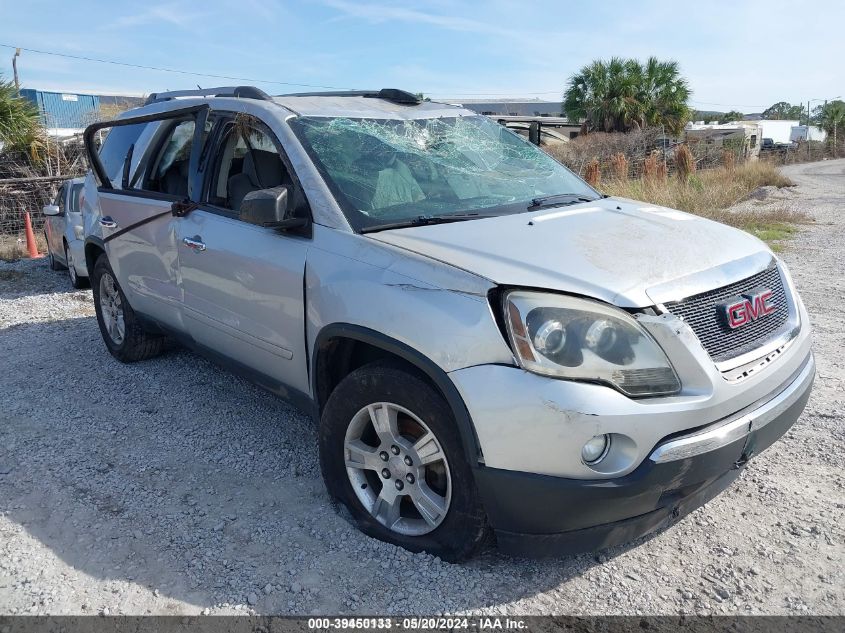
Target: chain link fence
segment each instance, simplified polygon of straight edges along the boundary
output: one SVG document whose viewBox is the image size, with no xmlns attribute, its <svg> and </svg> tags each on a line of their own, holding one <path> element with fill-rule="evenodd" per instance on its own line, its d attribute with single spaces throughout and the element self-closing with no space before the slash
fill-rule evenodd
<svg viewBox="0 0 845 633">
<path fill-rule="evenodd" d="M 693 137 L 689 134 L 682 143 L 671 137 L 662 128 L 646 128 L 624 133 L 605 133 L 597 132 L 581 135 L 567 142 L 543 144 L 543 149 L 582 177 L 592 176 L 597 169 L 601 179 L 637 179 L 656 169 L 662 175 L 671 176 L 678 171 L 683 146 L 688 149 L 697 171 L 742 164 L 750 160 L 762 160 L 780 165 L 845 157 L 845 143 L 840 142 L 836 148 L 829 142 L 801 142 L 789 147 L 765 150 L 758 145 L 759 139 L 752 139 L 750 133 L 744 136 L 735 134 L 721 138 L 712 136 Z"/>
<path fill-rule="evenodd" d="M 43 236 L 44 217 L 42 207 L 54 201 L 58 190 L 64 180 L 85 175 L 89 168 L 81 132 L 63 137 L 61 127 L 49 115 L 45 115 L 45 133 L 26 151 L 0 151 L 0 258 L 13 259 L 26 253 L 25 238 L 25 214 L 29 214 L 40 252 L 44 252 L 46 247 Z M 114 103 L 84 115 L 81 124 L 83 128 L 92 123 L 113 118 L 120 112 L 136 104 L 127 101 Z"/>
<path fill-rule="evenodd" d="M 761 151 L 759 158 L 777 165 L 783 165 L 817 161 L 840 158 L 845 158 L 845 140 L 839 140 L 835 146 L 831 138 L 826 141 L 800 141 L 795 146 Z"/>
<path fill-rule="evenodd" d="M 48 138 L 43 140 L 43 145 L 35 148 L 31 154 L 23 152 L 5 152 L 0 155 L 0 259 L 15 259 L 26 254 L 25 216 L 28 212 L 40 252 L 46 252 L 46 242 L 43 237 L 44 217 L 42 207 L 53 202 L 60 186 L 67 179 L 84 175 L 89 168 L 81 138 L 73 137 L 63 140 Z"/>
<path fill-rule="evenodd" d="M 0 259 L 15 259 L 26 254 L 25 216 L 28 212 L 40 252 L 46 252 L 46 241 L 43 236 L 43 230 L 45 218 L 42 212 L 42 207 L 52 202 L 61 183 L 65 180 L 65 176 L 59 176 L 20 181 L 0 180 Z"/>
<path fill-rule="evenodd" d="M 669 177 L 678 170 L 678 157 L 682 147 L 686 147 L 692 155 L 696 170 L 709 169 L 721 166 L 727 163 L 740 164 L 758 155 L 760 149 L 755 149 L 748 138 L 727 138 L 712 142 L 702 139 L 690 139 L 682 143 L 669 136 L 660 128 L 645 128 L 625 133 L 608 133 L 596 132 L 579 136 L 566 143 L 550 145 L 545 148 L 550 154 L 583 177 L 588 176 L 588 171 L 597 169 L 603 178 L 634 179 L 642 177 L 644 173 L 656 169 Z"/>
</svg>

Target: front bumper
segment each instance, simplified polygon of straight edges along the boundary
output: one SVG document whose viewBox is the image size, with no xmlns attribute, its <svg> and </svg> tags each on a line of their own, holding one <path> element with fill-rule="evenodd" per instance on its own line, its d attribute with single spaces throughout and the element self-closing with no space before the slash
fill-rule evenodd
<svg viewBox="0 0 845 633">
<path fill-rule="evenodd" d="M 668 525 L 710 500 L 735 480 L 748 460 L 772 444 L 794 424 L 807 403 L 815 374 L 814 358 L 810 355 L 787 385 L 770 399 L 695 432 L 667 437 L 655 446 L 648 457 L 632 472 L 614 479 L 573 479 L 487 467 L 476 470 L 476 482 L 491 524 L 495 530 L 500 548 L 511 554 L 538 556 L 592 551 L 627 542 Z"/>
</svg>

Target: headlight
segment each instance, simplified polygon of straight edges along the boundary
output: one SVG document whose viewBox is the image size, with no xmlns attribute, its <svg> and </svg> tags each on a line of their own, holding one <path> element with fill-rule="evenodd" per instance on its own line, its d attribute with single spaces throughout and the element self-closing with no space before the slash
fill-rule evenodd
<svg viewBox="0 0 845 633">
<path fill-rule="evenodd" d="M 662 350 L 643 328 L 626 312 L 598 302 L 567 296 L 525 291 L 511 291 L 505 297 L 505 319 L 516 358 L 524 369 L 547 376 L 607 383 L 629 396 L 639 397 L 675 394 L 680 390 L 680 383 L 676 373 Z"/>
</svg>

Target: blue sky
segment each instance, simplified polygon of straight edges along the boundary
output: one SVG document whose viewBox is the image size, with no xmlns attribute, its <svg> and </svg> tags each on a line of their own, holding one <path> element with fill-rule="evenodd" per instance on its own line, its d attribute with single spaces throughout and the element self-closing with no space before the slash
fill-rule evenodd
<svg viewBox="0 0 845 633">
<path fill-rule="evenodd" d="M 188 71 L 338 88 L 400 87 L 436 97 L 470 98 L 530 96 L 559 101 L 567 78 L 590 60 L 618 55 L 644 58 L 651 55 L 678 61 L 693 90 L 693 106 L 703 109 L 758 111 L 778 100 L 797 102 L 845 95 L 845 37 L 845 3 L 826 0 L 813 3 L 813 16 L 798 3 L 773 0 L 684 2 L 595 0 L 588 2 L 495 0 L 456 2 L 441 0 L 317 0 L 310 2 L 280 0 L 99 2 L 90 0 L 0 1 L 0 43 L 24 47 Z M 24 52 L 18 62 L 24 86 L 67 91 L 136 94 L 243 82 L 130 68 Z M 258 86 L 273 94 L 309 89 L 304 86 L 255 81 Z M 12 50 L 0 47 L 0 73 L 10 79 Z"/>
</svg>

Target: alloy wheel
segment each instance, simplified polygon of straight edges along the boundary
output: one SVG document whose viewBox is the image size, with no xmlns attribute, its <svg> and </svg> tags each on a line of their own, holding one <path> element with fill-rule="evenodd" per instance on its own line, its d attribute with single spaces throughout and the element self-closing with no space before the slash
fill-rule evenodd
<svg viewBox="0 0 845 633">
<path fill-rule="evenodd" d="M 78 282 L 77 275 L 71 253 L 65 245 L 65 253 L 69 276 L 71 281 L 75 287 Z"/>
<path fill-rule="evenodd" d="M 410 411 L 396 404 L 380 402 L 363 407 L 351 420 L 344 439 L 344 456 L 347 474 L 353 489 L 364 508 L 380 523 L 394 532 L 410 536 L 419 536 L 431 532 L 441 524 L 448 513 L 452 490 L 449 466 L 442 446 L 430 428 L 417 416 Z"/>
<path fill-rule="evenodd" d="M 110 273 L 105 273 L 100 277 L 99 288 L 99 303 L 104 327 L 112 341 L 115 345 L 119 345 L 123 342 L 125 334 L 125 324 L 121 297 L 116 284 Z"/>
</svg>

